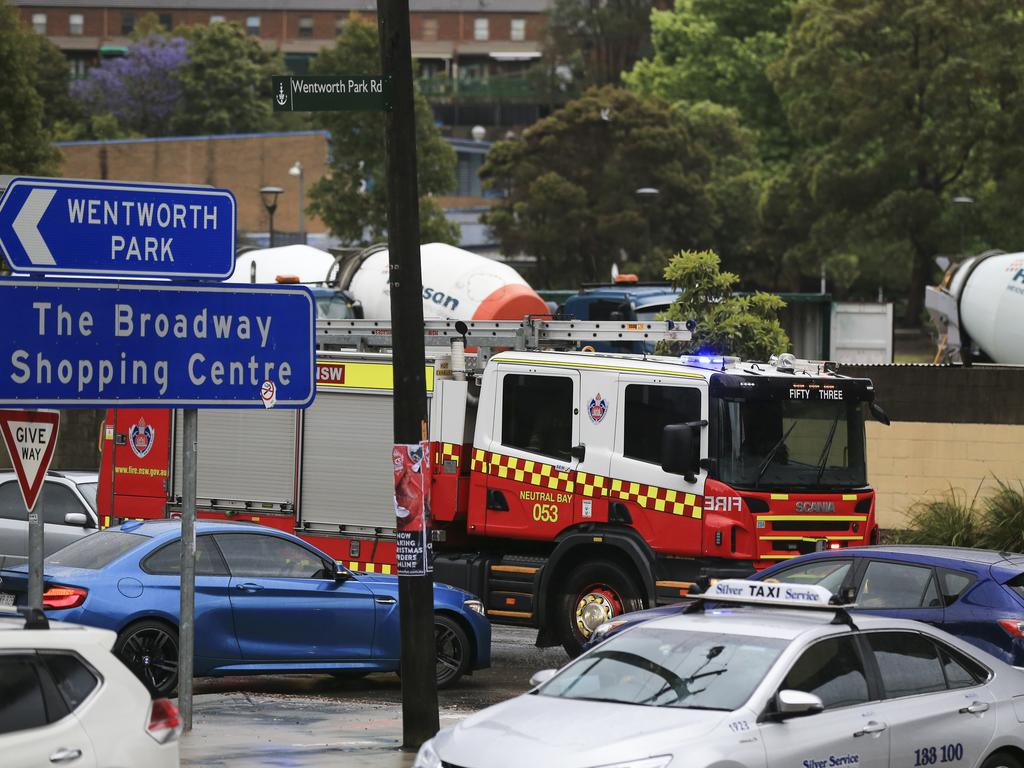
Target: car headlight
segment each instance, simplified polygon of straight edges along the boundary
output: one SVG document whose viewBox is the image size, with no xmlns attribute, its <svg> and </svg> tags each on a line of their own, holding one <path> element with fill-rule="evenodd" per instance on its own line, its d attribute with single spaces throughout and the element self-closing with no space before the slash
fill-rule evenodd
<svg viewBox="0 0 1024 768">
<path fill-rule="evenodd" d="M 594 768 L 664 768 L 670 764 L 672 760 L 672 755 L 663 755 L 660 756 L 603 765 Z"/>
<path fill-rule="evenodd" d="M 591 640 L 595 642 L 601 639 L 613 630 L 629 622 L 622 619 L 618 619 L 605 622 L 599 625 L 592 633 Z"/>
<path fill-rule="evenodd" d="M 469 610 L 484 616 L 485 614 L 483 603 L 479 600 L 474 599 L 464 600 L 464 607 Z"/>
<path fill-rule="evenodd" d="M 433 747 L 433 739 L 428 739 L 420 748 L 414 761 L 413 768 L 440 768 L 441 764 L 440 758 Z"/>
</svg>

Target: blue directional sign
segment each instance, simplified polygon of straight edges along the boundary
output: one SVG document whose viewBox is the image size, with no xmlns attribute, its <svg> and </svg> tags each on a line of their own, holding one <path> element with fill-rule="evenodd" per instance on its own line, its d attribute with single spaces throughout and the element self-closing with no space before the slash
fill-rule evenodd
<svg viewBox="0 0 1024 768">
<path fill-rule="evenodd" d="M 0 248 L 14 271 L 34 273 L 177 278 L 224 278 L 232 273 L 235 254 L 236 202 L 230 190 L 188 186 L 181 187 L 152 184 L 19 177 L 12 180 L 0 200 Z"/>
<path fill-rule="evenodd" d="M 5 330 L 0 339 L 0 407 L 263 407 L 276 397 L 276 407 L 304 408 L 314 400 L 315 299 L 303 286 L 188 286 L 148 282 L 108 283 L 51 278 L 40 280 L 12 278 L 0 280 L 0 319 Z"/>
</svg>

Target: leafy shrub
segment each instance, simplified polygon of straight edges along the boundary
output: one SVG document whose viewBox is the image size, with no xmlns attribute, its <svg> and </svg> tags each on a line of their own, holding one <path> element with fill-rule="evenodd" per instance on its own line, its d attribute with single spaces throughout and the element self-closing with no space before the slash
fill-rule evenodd
<svg viewBox="0 0 1024 768">
<path fill-rule="evenodd" d="M 984 531 L 982 546 L 999 551 L 1024 552 L 1024 482 L 1019 482 L 1018 488 L 997 479 L 997 489 L 982 502 L 982 519 Z"/>
<path fill-rule="evenodd" d="M 987 546 L 984 517 L 977 508 L 978 491 L 969 500 L 964 490 L 950 487 L 948 493 L 938 498 L 922 500 L 915 503 L 908 510 L 908 529 L 902 533 L 900 543 L 942 545 L 968 547 Z"/>
</svg>

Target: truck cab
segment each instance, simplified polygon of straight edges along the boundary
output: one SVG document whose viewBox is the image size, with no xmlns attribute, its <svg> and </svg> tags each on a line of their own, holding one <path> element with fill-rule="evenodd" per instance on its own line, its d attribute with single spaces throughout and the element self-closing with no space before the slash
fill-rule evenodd
<svg viewBox="0 0 1024 768">
<path fill-rule="evenodd" d="M 634 321 L 649 322 L 655 320 L 666 311 L 679 295 L 679 291 L 667 283 L 642 283 L 626 281 L 619 281 L 610 285 L 585 285 L 578 293 L 567 298 L 558 308 L 556 314 L 562 318 L 584 321 Z M 602 341 L 591 345 L 600 352 L 639 353 L 654 351 L 654 344 L 649 342 Z"/>
</svg>

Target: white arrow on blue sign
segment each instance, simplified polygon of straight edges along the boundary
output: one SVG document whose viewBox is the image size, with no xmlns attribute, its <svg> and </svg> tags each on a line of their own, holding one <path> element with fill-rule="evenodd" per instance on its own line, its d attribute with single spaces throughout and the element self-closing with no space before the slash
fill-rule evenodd
<svg viewBox="0 0 1024 768">
<path fill-rule="evenodd" d="M 0 317 L 5 331 L 0 337 L 0 407 L 265 407 L 261 394 L 267 381 L 276 389 L 276 407 L 306 408 L 315 395 L 314 359 L 316 303 L 310 290 L 302 286 L 185 285 L 163 282 L 97 282 L 77 280 L 12 278 L 0 280 Z"/>
<path fill-rule="evenodd" d="M 230 190 L 202 187 L 116 182 L 17 177 L 12 180 L 0 200 L 0 249 L 16 272 L 113 276 L 222 279 L 232 274 L 235 253 L 236 201 Z"/>
</svg>

